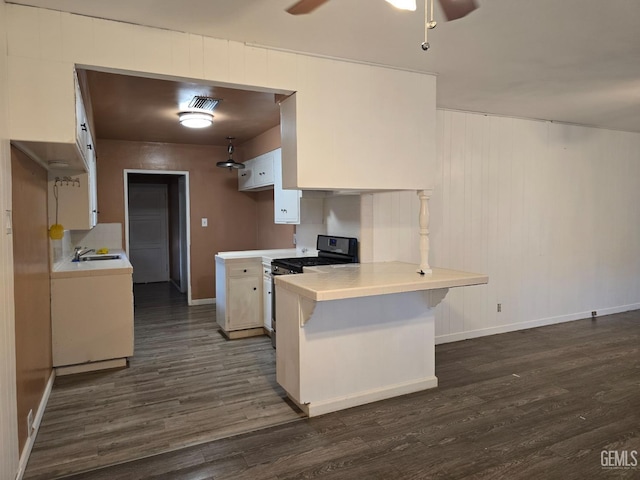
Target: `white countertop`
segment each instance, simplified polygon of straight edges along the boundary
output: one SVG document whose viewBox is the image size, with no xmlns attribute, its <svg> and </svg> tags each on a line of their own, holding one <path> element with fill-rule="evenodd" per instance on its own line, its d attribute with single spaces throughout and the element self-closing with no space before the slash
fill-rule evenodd
<svg viewBox="0 0 640 480">
<path fill-rule="evenodd" d="M 270 263 L 273 259 L 304 256 L 312 256 L 318 253 L 314 250 L 303 253 L 295 248 L 289 249 L 254 250 L 239 251 L 219 252 L 215 257 L 226 261 L 227 260 L 241 259 L 258 258 L 262 258 L 262 262 Z"/>
<path fill-rule="evenodd" d="M 81 276 L 89 276 L 112 275 L 131 273 L 133 272 L 133 268 L 124 251 L 120 249 L 110 249 L 109 254 L 116 254 L 120 255 L 120 259 L 109 260 L 87 261 L 73 262 L 71 258 L 65 259 L 53 265 L 51 274 L 51 278 L 67 278 Z M 92 256 L 96 254 L 91 252 Z"/>
<path fill-rule="evenodd" d="M 321 301 L 388 294 L 474 285 L 488 283 L 488 276 L 483 274 L 435 268 L 431 274 L 420 275 L 417 271 L 417 265 L 400 262 L 386 262 L 382 263 L 348 264 L 336 265 L 306 269 L 304 274 L 275 276 L 275 285 L 315 301 Z"/>
</svg>

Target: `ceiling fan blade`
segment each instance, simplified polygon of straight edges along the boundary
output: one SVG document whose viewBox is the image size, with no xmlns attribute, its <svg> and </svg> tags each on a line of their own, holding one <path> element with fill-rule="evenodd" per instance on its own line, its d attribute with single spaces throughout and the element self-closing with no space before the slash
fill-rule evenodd
<svg viewBox="0 0 640 480">
<path fill-rule="evenodd" d="M 329 0 L 300 0 L 287 9 L 286 8 L 287 13 L 294 15 L 306 14 L 310 13 Z"/>
<path fill-rule="evenodd" d="M 439 0 L 440 5 L 447 20 L 449 21 L 461 18 L 465 16 L 473 11 L 478 8 L 475 0 Z"/>
</svg>

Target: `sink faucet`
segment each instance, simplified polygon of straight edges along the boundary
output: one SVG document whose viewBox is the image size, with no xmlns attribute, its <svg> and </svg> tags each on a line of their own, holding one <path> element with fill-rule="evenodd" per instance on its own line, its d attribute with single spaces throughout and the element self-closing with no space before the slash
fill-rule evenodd
<svg viewBox="0 0 640 480">
<path fill-rule="evenodd" d="M 95 252 L 95 249 L 90 249 L 86 248 L 84 249 L 81 247 L 75 247 L 74 250 L 74 261 L 80 261 L 80 257 L 81 257 L 86 254 L 91 252 Z"/>
</svg>

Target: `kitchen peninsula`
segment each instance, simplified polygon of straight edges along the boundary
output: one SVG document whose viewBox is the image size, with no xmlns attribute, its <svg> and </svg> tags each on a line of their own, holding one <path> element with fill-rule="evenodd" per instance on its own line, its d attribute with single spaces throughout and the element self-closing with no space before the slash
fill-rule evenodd
<svg viewBox="0 0 640 480">
<path fill-rule="evenodd" d="M 294 402 L 310 417 L 379 400 L 435 387 L 437 383 L 435 372 L 434 309 L 451 288 L 488 283 L 487 275 L 434 268 L 430 274 L 417 273 L 416 265 L 399 262 L 380 263 L 338 265 L 309 269 L 309 273 L 276 278 L 278 331 L 278 344 L 276 352 L 277 380 Z"/>
</svg>

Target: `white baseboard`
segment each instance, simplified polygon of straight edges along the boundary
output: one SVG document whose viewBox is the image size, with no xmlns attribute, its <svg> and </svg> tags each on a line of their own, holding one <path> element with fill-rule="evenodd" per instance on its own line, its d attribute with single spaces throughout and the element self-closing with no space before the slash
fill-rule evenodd
<svg viewBox="0 0 640 480">
<path fill-rule="evenodd" d="M 56 372 L 57 376 L 73 375 L 74 374 L 111 369 L 120 368 L 125 368 L 127 365 L 127 358 L 117 358 L 119 359 L 114 359 L 92 362 L 75 365 L 56 367 Z"/>
<path fill-rule="evenodd" d="M 22 480 L 33 446 L 35 442 L 44 413 L 47 404 L 51 393 L 56 373 L 55 369 L 52 370 L 36 413 L 33 424 L 33 430 L 29 436 L 21 455 L 20 458 L 18 471 L 16 476 L 16 480 Z"/>
<path fill-rule="evenodd" d="M 591 311 L 533 320 L 519 323 L 515 323 L 480 329 L 436 336 L 435 343 L 440 344 L 455 342 L 475 338 L 492 335 L 545 326 L 579 320 L 591 318 Z M 600 309 L 595 309 L 598 313 L 598 317 L 640 309 L 640 303 Z"/>
<path fill-rule="evenodd" d="M 213 304 L 217 303 L 215 298 L 206 298 L 204 299 L 192 299 L 189 305 L 191 306 L 204 305 Z"/>
<path fill-rule="evenodd" d="M 321 415 L 357 406 L 424 390 L 437 387 L 438 383 L 437 377 L 431 376 L 409 382 L 389 386 L 356 393 L 346 397 L 340 397 L 319 401 L 302 404 L 298 403 L 291 395 L 288 395 L 291 400 L 298 405 L 301 410 L 309 417 Z"/>
</svg>

